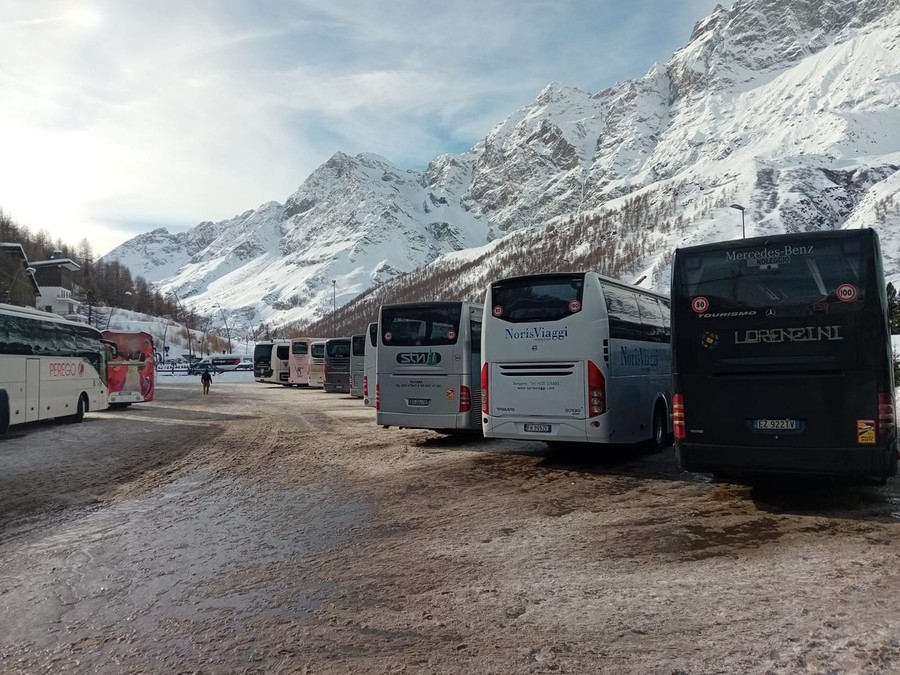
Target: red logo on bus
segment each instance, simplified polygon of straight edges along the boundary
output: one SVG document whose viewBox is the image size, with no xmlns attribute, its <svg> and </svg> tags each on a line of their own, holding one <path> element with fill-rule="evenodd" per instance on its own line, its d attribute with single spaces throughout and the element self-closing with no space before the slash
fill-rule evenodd
<svg viewBox="0 0 900 675">
<path fill-rule="evenodd" d="M 577 300 L 571 300 L 568 305 L 569 311 L 573 313 L 580 311 L 581 307 L 581 303 Z"/>
<path fill-rule="evenodd" d="M 503 307 L 499 305 L 495 305 L 492 310 L 492 314 L 496 317 L 500 317 L 503 313 Z"/>
<path fill-rule="evenodd" d="M 702 313 L 706 312 L 709 308 L 709 303 L 706 297 L 702 296 L 699 296 L 692 299 L 691 304 L 693 311 L 697 313 Z"/>
</svg>

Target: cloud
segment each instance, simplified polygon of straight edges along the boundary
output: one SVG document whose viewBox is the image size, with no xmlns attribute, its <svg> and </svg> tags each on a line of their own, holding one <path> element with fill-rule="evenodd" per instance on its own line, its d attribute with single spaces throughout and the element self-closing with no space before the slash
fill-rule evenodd
<svg viewBox="0 0 900 675">
<path fill-rule="evenodd" d="M 127 223 L 193 223 L 227 218 L 272 199 L 282 201 L 333 152 L 376 152 L 405 167 L 420 168 L 438 154 L 469 148 L 510 114 L 530 101 L 552 80 L 595 91 L 623 79 L 638 77 L 686 42 L 693 24 L 712 9 L 713 2 L 648 0 L 636 5 L 612 0 L 457 0 L 439 3 L 420 0 L 243 0 L 238 2 L 162 0 L 147 4 L 97 0 L 77 6 L 67 0 L 35 0 L 14 4 L 0 25 L 0 148 L 0 207 L 21 223 L 69 240 L 75 231 L 96 233 L 95 249 L 101 253 L 134 235 Z"/>
</svg>

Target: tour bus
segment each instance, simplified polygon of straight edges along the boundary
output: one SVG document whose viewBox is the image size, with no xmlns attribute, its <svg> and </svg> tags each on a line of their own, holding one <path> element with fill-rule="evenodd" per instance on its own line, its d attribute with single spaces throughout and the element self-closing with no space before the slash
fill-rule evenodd
<svg viewBox="0 0 900 675">
<path fill-rule="evenodd" d="M 0 434 L 6 433 L 11 425 L 68 416 L 74 422 L 81 422 L 86 412 L 106 409 L 108 405 L 107 364 L 110 353 L 115 354 L 115 346 L 104 340 L 100 331 L 86 324 L 67 320 L 54 314 L 0 303 Z"/>
<path fill-rule="evenodd" d="M 368 325 L 367 332 L 367 338 L 365 343 L 364 364 L 363 389 L 364 406 L 375 407 L 376 371 L 376 363 L 378 332 L 378 325 L 376 321 Z"/>
<path fill-rule="evenodd" d="M 449 433 L 480 430 L 479 410 L 480 396 L 477 379 L 480 366 L 482 306 L 465 301 L 443 301 L 382 305 L 379 316 L 376 373 L 376 422 L 385 427 L 423 428 Z"/>
<path fill-rule="evenodd" d="M 102 337 L 116 345 L 116 356 L 109 361 L 107 366 L 108 398 L 109 407 L 126 407 L 134 403 L 153 401 L 156 369 L 154 343 L 152 335 L 142 331 L 121 331 L 103 330 Z"/>
<path fill-rule="evenodd" d="M 676 249 L 672 272 L 675 444 L 677 460 L 684 469 L 722 474 L 809 473 L 874 477 L 884 480 L 898 471 L 891 341 L 879 239 L 873 229 L 855 229 L 766 236 Z"/>
<path fill-rule="evenodd" d="M 614 444 L 652 443 L 659 450 L 668 442 L 672 396 L 671 354 L 668 300 L 665 296 L 591 272 L 563 272 L 513 277 L 492 282 L 486 290 L 481 373 L 483 434 L 488 437 L 543 441 L 551 446 L 573 443 Z"/>
<path fill-rule="evenodd" d="M 229 372 L 241 370 L 250 370 L 253 366 L 253 361 L 252 356 L 237 354 L 220 354 L 208 356 L 192 364 L 189 369 L 190 374 L 200 373 L 207 369 L 216 372 Z"/>
<path fill-rule="evenodd" d="M 290 349 L 290 340 L 275 340 L 256 343 L 254 350 L 254 379 L 258 382 L 274 383 L 288 385 L 288 361 Z"/>
<path fill-rule="evenodd" d="M 365 355 L 365 347 L 367 338 L 366 334 L 351 335 L 350 372 L 350 386 L 349 391 L 351 396 L 358 398 L 364 397 Z"/>
<path fill-rule="evenodd" d="M 350 392 L 350 370 L 351 348 L 351 338 L 347 337 L 332 338 L 325 341 L 325 351 L 323 371 L 323 386 L 325 391 L 346 393 Z"/>
<path fill-rule="evenodd" d="M 325 340 L 318 340 L 310 343 L 309 386 L 313 388 L 323 388 L 324 382 Z"/>
<path fill-rule="evenodd" d="M 271 356 L 271 367 L 272 373 L 270 381 L 274 383 L 289 386 L 289 368 L 290 346 L 290 340 L 276 340 Z"/>
<path fill-rule="evenodd" d="M 289 362 L 289 384 L 300 386 L 308 386 L 310 383 L 310 370 L 312 355 L 310 346 L 313 342 L 322 340 L 322 338 L 304 337 L 291 339 Z"/>
</svg>

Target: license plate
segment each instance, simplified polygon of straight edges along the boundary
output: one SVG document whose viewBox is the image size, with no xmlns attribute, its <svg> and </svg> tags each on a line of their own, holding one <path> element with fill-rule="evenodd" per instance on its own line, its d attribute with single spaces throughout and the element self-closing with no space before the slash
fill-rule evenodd
<svg viewBox="0 0 900 675">
<path fill-rule="evenodd" d="M 776 430 L 795 431 L 800 429 L 800 421 L 795 419 L 754 419 L 752 423 L 753 428 L 757 430 Z"/>
<path fill-rule="evenodd" d="M 426 407 L 430 405 L 430 399 L 418 398 L 408 398 L 407 401 L 407 405 L 413 407 Z"/>
<path fill-rule="evenodd" d="M 525 423 L 524 426 L 524 431 L 526 432 L 551 433 L 551 424 L 545 424 Z"/>
</svg>

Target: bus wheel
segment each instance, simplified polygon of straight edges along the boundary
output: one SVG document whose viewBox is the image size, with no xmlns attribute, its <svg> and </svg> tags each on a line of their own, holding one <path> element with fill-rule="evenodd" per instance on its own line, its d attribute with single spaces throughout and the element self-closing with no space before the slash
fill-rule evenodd
<svg viewBox="0 0 900 675">
<path fill-rule="evenodd" d="M 87 407 L 85 394 L 80 394 L 77 405 L 76 412 L 72 415 L 71 420 L 74 423 L 81 423 L 83 420 L 85 412 Z"/>
<path fill-rule="evenodd" d="M 8 431 L 10 424 L 10 413 L 8 392 L 4 389 L 0 389 L 0 435 L 4 434 Z"/>
<path fill-rule="evenodd" d="M 668 438 L 665 411 L 661 404 L 657 404 L 654 411 L 652 425 L 652 430 L 651 445 L 653 450 L 657 452 L 663 451 L 667 445 Z"/>
</svg>

